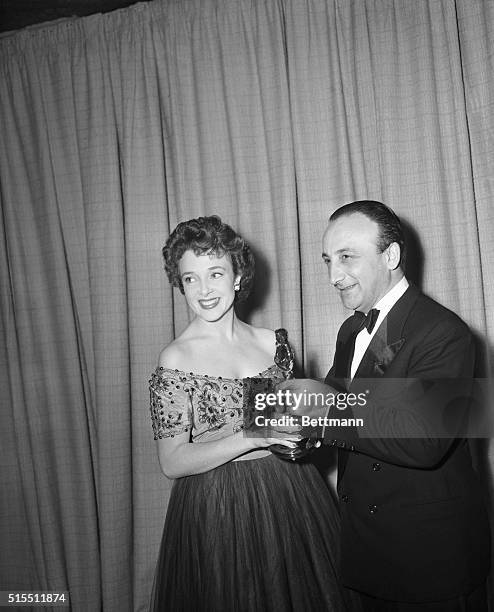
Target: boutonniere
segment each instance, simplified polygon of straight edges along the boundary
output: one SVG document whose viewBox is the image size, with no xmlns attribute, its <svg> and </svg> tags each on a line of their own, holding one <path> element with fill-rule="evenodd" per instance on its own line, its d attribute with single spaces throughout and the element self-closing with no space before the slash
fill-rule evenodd
<svg viewBox="0 0 494 612">
<path fill-rule="evenodd" d="M 374 365 L 374 373 L 380 375 L 384 374 L 388 366 L 391 362 L 404 343 L 406 339 L 402 338 L 397 341 L 393 343 L 388 345 L 384 345 L 379 352 L 378 359 L 375 360 Z"/>
</svg>

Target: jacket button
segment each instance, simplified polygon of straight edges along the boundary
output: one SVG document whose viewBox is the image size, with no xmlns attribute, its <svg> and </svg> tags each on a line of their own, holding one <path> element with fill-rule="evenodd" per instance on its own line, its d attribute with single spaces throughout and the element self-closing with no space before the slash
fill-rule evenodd
<svg viewBox="0 0 494 612">
<path fill-rule="evenodd" d="M 349 497 L 347 494 L 343 494 L 341 497 L 341 501 L 345 503 L 348 503 L 350 498 Z"/>
<path fill-rule="evenodd" d="M 373 504 L 373 505 L 368 505 L 369 511 L 371 514 L 375 514 L 377 511 L 377 506 Z"/>
<path fill-rule="evenodd" d="M 374 462 L 372 466 L 373 471 L 377 471 L 381 470 L 381 464 L 377 462 Z"/>
</svg>

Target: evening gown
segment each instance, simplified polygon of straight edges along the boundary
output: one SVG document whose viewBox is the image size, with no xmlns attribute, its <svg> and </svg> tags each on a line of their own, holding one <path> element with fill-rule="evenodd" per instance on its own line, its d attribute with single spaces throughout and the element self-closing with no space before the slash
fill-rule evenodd
<svg viewBox="0 0 494 612">
<path fill-rule="evenodd" d="M 339 522 L 336 504 L 322 476 L 310 462 L 289 462 L 270 454 L 264 457 L 250 460 L 231 461 L 207 472 L 176 479 L 172 487 L 151 597 L 151 610 L 163 612 L 317 612 L 343 610 L 343 597 L 338 578 L 338 560 Z M 225 437 L 243 429 L 243 380 L 201 375 L 158 367 L 150 379 L 151 413 L 155 439 L 190 431 L 192 443 L 200 443 Z M 258 376 L 280 381 L 290 374 L 291 362 L 287 357 L 290 352 L 285 330 L 277 330 L 275 362 Z"/>
</svg>

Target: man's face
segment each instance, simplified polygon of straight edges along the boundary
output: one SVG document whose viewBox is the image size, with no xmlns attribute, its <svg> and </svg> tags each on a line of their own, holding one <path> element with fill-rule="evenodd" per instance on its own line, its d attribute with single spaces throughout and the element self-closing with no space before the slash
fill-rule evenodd
<svg viewBox="0 0 494 612">
<path fill-rule="evenodd" d="M 388 249 L 380 253 L 378 247 L 378 224 L 360 213 L 354 213 L 330 222 L 323 237 L 323 258 L 328 267 L 330 282 L 338 290 L 344 306 L 353 310 L 359 310 L 366 313 L 388 292 L 392 285 L 392 269 L 397 267 L 390 262 Z"/>
</svg>

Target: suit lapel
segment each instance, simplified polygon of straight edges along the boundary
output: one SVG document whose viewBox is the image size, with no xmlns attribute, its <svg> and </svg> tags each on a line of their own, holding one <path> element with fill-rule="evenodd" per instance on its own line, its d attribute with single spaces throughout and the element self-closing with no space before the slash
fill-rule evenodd
<svg viewBox="0 0 494 612">
<path fill-rule="evenodd" d="M 384 375 L 388 367 L 393 360 L 395 356 L 405 342 L 404 338 L 400 337 L 390 342 L 390 335 L 388 327 L 388 322 L 386 318 L 373 338 L 363 357 L 355 374 L 355 377 L 368 378 L 380 377 Z"/>
<path fill-rule="evenodd" d="M 331 385 L 331 380 L 338 379 L 340 386 L 349 376 L 349 365 L 353 357 L 354 349 L 354 341 L 357 321 L 353 316 L 349 316 L 343 323 L 338 333 L 334 357 L 333 366 L 327 376 L 327 382 Z M 345 382 L 342 386 L 346 386 Z"/>
<path fill-rule="evenodd" d="M 379 327 L 364 355 L 355 374 L 355 378 L 378 378 L 384 375 L 398 352 L 407 340 L 402 336 L 404 324 L 419 294 L 418 290 L 415 286 L 411 285 L 391 309 Z"/>
<path fill-rule="evenodd" d="M 348 378 L 349 365 L 351 362 L 353 356 L 354 342 L 353 334 L 351 332 L 345 340 L 339 340 L 336 347 L 334 362 L 335 364 L 334 372 L 335 378 L 342 380 Z"/>
<path fill-rule="evenodd" d="M 370 378 L 383 376 L 392 361 L 405 342 L 402 336 L 404 324 L 420 293 L 416 286 L 410 285 L 406 291 L 395 304 L 379 327 L 364 355 L 354 377 L 361 377 Z M 337 379 L 341 381 L 349 378 L 349 372 L 354 350 L 354 341 L 353 337 L 354 327 L 351 316 L 347 318 L 341 326 L 338 335 L 335 352 L 333 366 L 328 374 L 327 381 L 331 385 L 331 379 Z"/>
<path fill-rule="evenodd" d="M 407 340 L 403 336 L 403 329 L 406 321 L 420 293 L 416 286 L 410 285 L 403 295 L 392 308 L 378 329 L 365 353 L 352 381 L 346 386 L 349 391 L 356 378 L 379 378 L 383 376 L 396 355 Z M 346 333 L 345 321 L 339 333 L 334 362 L 335 374 L 339 373 L 339 378 L 347 378 L 353 351 L 347 346 L 351 339 L 351 332 Z M 348 452 L 338 452 L 338 483 L 343 476 L 348 459 Z M 327 382 L 332 383 L 328 375 Z"/>
</svg>

